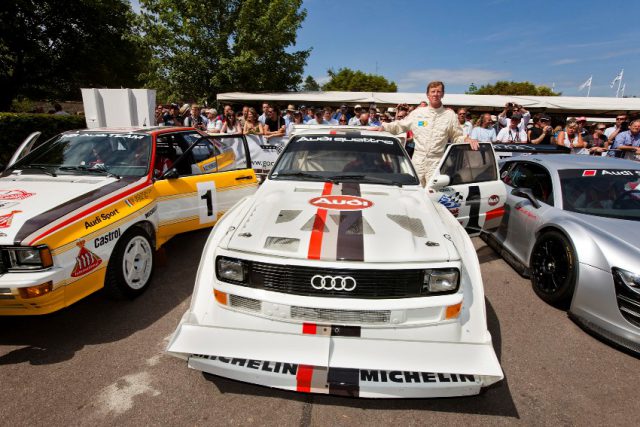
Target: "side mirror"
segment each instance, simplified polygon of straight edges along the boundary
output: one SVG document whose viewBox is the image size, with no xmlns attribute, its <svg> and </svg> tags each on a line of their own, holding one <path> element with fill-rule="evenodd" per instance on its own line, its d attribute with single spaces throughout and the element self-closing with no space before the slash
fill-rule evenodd
<svg viewBox="0 0 640 427">
<path fill-rule="evenodd" d="M 536 209 L 540 207 L 541 206 L 539 202 L 533 194 L 531 190 L 526 188 L 516 188 L 511 191 L 511 194 L 514 196 L 528 199 L 531 203 Z"/>
<path fill-rule="evenodd" d="M 162 175 L 162 178 L 170 179 L 174 179 L 179 177 L 179 173 L 178 172 L 175 168 L 172 168 L 170 169 Z"/>
<path fill-rule="evenodd" d="M 434 178 L 432 183 L 431 186 L 434 190 L 439 190 L 449 185 L 451 180 L 450 179 L 449 175 L 443 174 L 445 175 L 439 175 L 435 177 Z"/>
</svg>

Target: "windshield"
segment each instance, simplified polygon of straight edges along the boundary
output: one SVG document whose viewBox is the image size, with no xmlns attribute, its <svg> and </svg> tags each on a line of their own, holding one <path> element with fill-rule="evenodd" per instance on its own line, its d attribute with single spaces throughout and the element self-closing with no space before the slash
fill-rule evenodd
<svg viewBox="0 0 640 427">
<path fill-rule="evenodd" d="M 150 135 L 135 134 L 84 133 L 73 133 L 60 135 L 48 141 L 16 162 L 9 170 L 20 170 L 24 173 L 46 173 L 50 175 L 66 174 L 106 175 L 141 177 L 146 175 L 149 169 L 149 164 L 152 142 Z"/>
<path fill-rule="evenodd" d="M 383 137 L 334 135 L 308 136 L 293 137 L 282 153 L 270 175 L 270 179 L 279 180 L 288 179 L 318 181 L 332 181 L 336 182 L 354 180 L 359 182 L 392 185 L 415 185 L 419 183 L 409 159 L 395 139 Z"/>
<path fill-rule="evenodd" d="M 559 171 L 564 210 L 585 214 L 617 219 L 640 220 L 640 170 L 624 170 L 598 169 L 588 170 L 580 169 L 578 170 L 563 170 Z"/>
</svg>

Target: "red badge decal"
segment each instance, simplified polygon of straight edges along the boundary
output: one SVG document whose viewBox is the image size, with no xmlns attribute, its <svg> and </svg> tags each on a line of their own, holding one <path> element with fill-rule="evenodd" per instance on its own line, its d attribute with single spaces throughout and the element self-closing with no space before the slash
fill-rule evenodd
<svg viewBox="0 0 640 427">
<path fill-rule="evenodd" d="M 0 190 L 0 200 L 20 200 L 25 199 L 34 195 L 36 193 L 30 193 L 23 190 Z"/>
<path fill-rule="evenodd" d="M 496 206 L 500 201 L 500 197 L 497 195 L 493 195 L 489 197 L 488 202 L 489 206 Z"/>
<path fill-rule="evenodd" d="M 10 214 L 1 215 L 0 218 L 0 228 L 7 228 L 11 226 L 11 224 L 14 214 L 23 212 L 19 210 L 14 210 L 9 213 Z"/>
<path fill-rule="evenodd" d="M 585 177 L 592 176 L 596 176 L 596 170 L 584 170 L 582 176 Z"/>
<path fill-rule="evenodd" d="M 314 198 L 309 201 L 310 204 L 316 207 L 325 209 L 336 210 L 362 210 L 373 206 L 373 202 L 363 198 L 355 196 L 333 195 L 327 195 Z"/>
<path fill-rule="evenodd" d="M 78 277 L 83 275 L 95 269 L 101 264 L 102 260 L 96 255 L 85 248 L 85 241 L 81 239 L 77 244 L 80 250 L 76 258 L 76 263 L 74 268 L 70 275 L 73 277 Z"/>
</svg>

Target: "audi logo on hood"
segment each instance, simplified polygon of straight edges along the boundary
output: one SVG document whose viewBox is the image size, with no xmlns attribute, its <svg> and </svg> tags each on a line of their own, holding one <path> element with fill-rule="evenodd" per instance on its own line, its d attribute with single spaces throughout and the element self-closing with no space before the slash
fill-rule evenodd
<svg viewBox="0 0 640 427">
<path fill-rule="evenodd" d="M 309 201 L 310 204 L 319 208 L 338 210 L 361 210 L 374 206 L 372 201 L 356 196 L 334 195 L 327 195 L 314 198 Z"/>
</svg>

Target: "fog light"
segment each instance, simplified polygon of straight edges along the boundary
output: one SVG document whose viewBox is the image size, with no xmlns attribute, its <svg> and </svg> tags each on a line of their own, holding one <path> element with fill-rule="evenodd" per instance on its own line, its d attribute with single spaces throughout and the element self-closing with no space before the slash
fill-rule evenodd
<svg viewBox="0 0 640 427">
<path fill-rule="evenodd" d="M 52 291 L 52 282 L 50 281 L 39 285 L 23 288 L 18 289 L 21 298 L 26 299 L 39 297 L 44 295 Z"/>
</svg>

